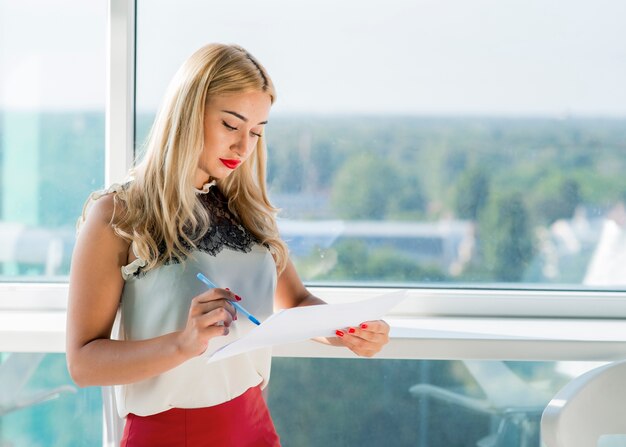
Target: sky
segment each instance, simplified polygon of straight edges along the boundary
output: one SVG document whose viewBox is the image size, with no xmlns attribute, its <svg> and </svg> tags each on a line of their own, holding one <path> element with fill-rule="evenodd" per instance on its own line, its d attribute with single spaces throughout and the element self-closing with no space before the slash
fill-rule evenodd
<svg viewBox="0 0 626 447">
<path fill-rule="evenodd" d="M 194 50 L 209 42 L 241 43 L 266 66 L 279 92 L 273 113 L 386 113 L 436 115 L 626 116 L 626 28 L 622 24 L 626 9 L 624 0 L 378 0 L 265 0 L 196 1 L 188 0 L 139 0 L 137 15 L 137 106 L 140 111 L 155 111 L 174 71 Z M 104 107 L 106 28 L 106 0 L 54 0 L 0 0 L 0 107 L 81 108 Z"/>
<path fill-rule="evenodd" d="M 106 0 L 90 0 L 86 1 L 72 0 L 0 0 L 0 109 L 16 109 L 20 110 L 39 109 L 104 109 L 106 95 L 106 19 L 107 9 Z"/>
</svg>

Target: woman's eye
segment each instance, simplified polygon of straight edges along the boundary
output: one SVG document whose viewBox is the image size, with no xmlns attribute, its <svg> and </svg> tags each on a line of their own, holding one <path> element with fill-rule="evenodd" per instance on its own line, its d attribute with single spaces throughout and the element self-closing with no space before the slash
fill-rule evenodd
<svg viewBox="0 0 626 447">
<path fill-rule="evenodd" d="M 227 129 L 232 130 L 237 130 L 237 128 L 229 125 L 229 124 L 224 121 L 222 121 L 223 124 Z"/>
<path fill-rule="evenodd" d="M 258 138 L 262 137 L 261 136 L 261 134 L 253 132 L 251 132 L 252 135 Z"/>
</svg>

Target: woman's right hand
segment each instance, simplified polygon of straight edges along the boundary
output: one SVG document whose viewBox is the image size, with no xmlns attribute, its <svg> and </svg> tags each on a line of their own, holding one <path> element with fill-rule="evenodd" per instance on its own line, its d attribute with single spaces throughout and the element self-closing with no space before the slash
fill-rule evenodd
<svg viewBox="0 0 626 447">
<path fill-rule="evenodd" d="M 241 299 L 228 289 L 213 288 L 197 296 L 192 299 L 185 329 L 178 334 L 178 348 L 184 356 L 189 358 L 197 356 L 205 352 L 211 338 L 227 335 L 232 321 L 237 319 L 236 310 L 230 301 Z"/>
</svg>

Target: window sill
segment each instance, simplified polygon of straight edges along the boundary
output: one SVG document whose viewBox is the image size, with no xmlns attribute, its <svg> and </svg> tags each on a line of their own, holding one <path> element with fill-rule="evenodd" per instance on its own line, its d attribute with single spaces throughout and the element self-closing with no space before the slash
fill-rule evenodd
<svg viewBox="0 0 626 447">
<path fill-rule="evenodd" d="M 66 312 L 58 310 L 43 311 L 20 310 L 0 310 L 0 352 L 65 352 Z"/>
<path fill-rule="evenodd" d="M 389 359 L 461 359 L 609 361 L 626 357 L 626 320 L 587 319 L 494 318 L 451 318 L 447 317 L 401 318 L 390 317 L 386 319 L 392 327 L 390 342 L 377 357 Z M 60 311 L 0 310 L 0 352 L 65 352 L 65 311 Z M 280 357 L 307 357 L 356 358 L 351 352 L 310 341 L 274 347 L 274 355 Z"/>
<path fill-rule="evenodd" d="M 439 359 L 444 360 L 459 359 L 506 360 L 554 360 L 609 361 L 626 357 L 626 321 L 610 320 L 569 319 L 565 320 L 527 318 L 386 318 L 392 328 L 390 342 L 376 358 L 401 359 Z M 345 358 L 356 357 L 345 351 L 313 342 L 304 342 L 274 348 L 274 356 L 297 357 L 334 357 Z"/>
</svg>

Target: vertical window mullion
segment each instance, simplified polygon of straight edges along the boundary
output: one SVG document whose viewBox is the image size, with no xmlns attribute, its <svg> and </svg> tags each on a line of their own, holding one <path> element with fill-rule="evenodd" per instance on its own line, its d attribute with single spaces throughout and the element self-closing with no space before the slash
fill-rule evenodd
<svg viewBox="0 0 626 447">
<path fill-rule="evenodd" d="M 134 128 L 135 124 L 134 111 L 135 67 L 135 13 L 136 9 L 135 1 L 117 0 L 109 0 L 107 39 L 107 83 L 105 165 L 105 187 L 123 180 L 132 164 L 134 145 Z"/>
</svg>

